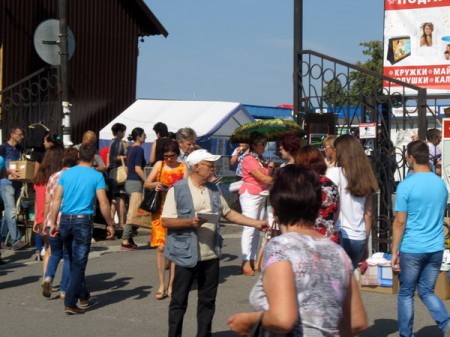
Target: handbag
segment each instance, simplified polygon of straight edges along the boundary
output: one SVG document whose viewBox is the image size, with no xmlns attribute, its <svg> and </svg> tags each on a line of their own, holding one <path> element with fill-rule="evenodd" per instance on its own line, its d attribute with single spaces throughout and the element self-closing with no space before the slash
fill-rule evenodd
<svg viewBox="0 0 450 337">
<path fill-rule="evenodd" d="M 127 167 L 124 162 L 123 158 L 121 158 L 121 162 L 122 162 L 121 166 L 111 169 L 109 177 L 113 179 L 119 185 L 120 185 L 124 184 L 127 179 L 127 174 L 128 172 Z"/>
<path fill-rule="evenodd" d="M 141 209 L 148 212 L 154 213 L 158 212 L 161 206 L 161 195 L 160 191 L 156 191 L 155 189 L 145 189 L 144 192 L 144 197 L 140 206 Z M 162 172 L 164 164 L 163 160 L 161 167 L 160 173 L 158 178 L 157 181 L 159 182 Z"/>
<path fill-rule="evenodd" d="M 239 180 L 239 181 L 234 182 L 230 184 L 229 189 L 229 190 L 231 193 L 236 192 L 238 192 L 243 183 L 243 180 Z"/>
</svg>

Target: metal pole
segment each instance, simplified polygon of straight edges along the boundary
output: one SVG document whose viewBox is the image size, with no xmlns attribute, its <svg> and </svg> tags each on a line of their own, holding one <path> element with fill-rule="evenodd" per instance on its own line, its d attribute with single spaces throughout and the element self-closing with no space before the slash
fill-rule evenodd
<svg viewBox="0 0 450 337">
<path fill-rule="evenodd" d="M 293 78 L 294 100 L 294 115 L 296 118 L 298 124 L 302 126 L 303 120 L 302 115 L 301 110 L 302 112 L 302 91 L 300 86 L 302 79 L 302 57 L 300 53 L 303 49 L 303 39 L 302 41 L 303 33 L 303 19 L 303 0 L 294 0 L 294 74 Z"/>
<path fill-rule="evenodd" d="M 71 138 L 70 111 L 70 105 L 68 91 L 68 47 L 67 18 L 67 14 L 68 0 L 59 0 L 59 12 L 60 34 L 59 36 L 60 40 L 59 42 L 61 63 L 60 68 L 60 78 L 62 90 L 62 123 L 63 139 L 65 146 L 73 145 Z"/>
<path fill-rule="evenodd" d="M 426 89 L 421 89 L 418 93 L 418 133 L 419 139 L 424 140 L 426 140 L 427 123 L 426 114 Z"/>
</svg>

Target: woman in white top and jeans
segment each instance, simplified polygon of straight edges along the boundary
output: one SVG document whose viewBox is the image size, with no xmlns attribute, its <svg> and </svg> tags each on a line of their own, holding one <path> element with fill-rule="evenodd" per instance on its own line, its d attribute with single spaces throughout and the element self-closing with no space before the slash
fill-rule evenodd
<svg viewBox="0 0 450 337">
<path fill-rule="evenodd" d="M 334 143 L 336 151 L 336 167 L 332 167 L 327 170 L 326 176 L 334 182 L 339 187 L 340 201 L 340 206 L 339 217 L 336 223 L 336 231 L 339 231 L 341 235 L 341 245 L 352 260 L 353 268 L 357 268 L 358 264 L 361 260 L 367 247 L 368 240 L 370 236 L 372 227 L 372 195 L 378 191 L 378 184 L 370 163 L 359 140 L 351 135 L 342 135 L 337 138 Z"/>
</svg>

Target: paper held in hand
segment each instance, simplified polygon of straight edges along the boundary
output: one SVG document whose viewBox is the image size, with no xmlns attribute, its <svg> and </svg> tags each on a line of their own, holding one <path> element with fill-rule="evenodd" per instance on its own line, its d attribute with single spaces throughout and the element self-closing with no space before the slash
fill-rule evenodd
<svg viewBox="0 0 450 337">
<path fill-rule="evenodd" d="M 197 213 L 197 217 L 201 218 L 206 219 L 206 222 L 209 223 L 217 224 L 219 223 L 220 215 L 217 213 Z"/>
</svg>

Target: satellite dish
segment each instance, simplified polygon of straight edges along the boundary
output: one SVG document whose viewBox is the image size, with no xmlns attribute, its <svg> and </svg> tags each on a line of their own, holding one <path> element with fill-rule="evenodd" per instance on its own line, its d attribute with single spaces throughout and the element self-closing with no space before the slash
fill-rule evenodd
<svg viewBox="0 0 450 337">
<path fill-rule="evenodd" d="M 38 55 L 39 55 L 42 60 L 51 65 L 61 65 L 60 52 L 60 24 L 58 20 L 54 19 L 50 19 L 41 23 L 37 28 L 34 35 L 34 45 Z M 72 58 L 75 48 L 75 41 L 73 33 L 67 26 L 68 59 Z"/>
</svg>

